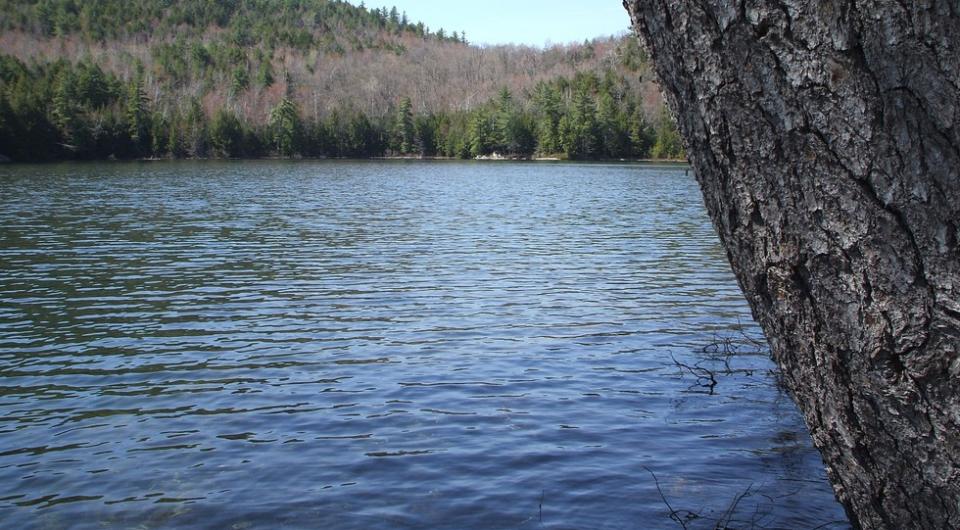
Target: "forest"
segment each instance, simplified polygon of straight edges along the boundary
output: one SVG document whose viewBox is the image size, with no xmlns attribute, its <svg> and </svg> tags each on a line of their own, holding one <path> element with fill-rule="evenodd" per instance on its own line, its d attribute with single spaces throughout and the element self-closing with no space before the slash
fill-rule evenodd
<svg viewBox="0 0 960 530">
<path fill-rule="evenodd" d="M 0 155 L 19 161 L 162 158 L 350 157 L 411 156 L 465 158 L 481 157 L 599 159 L 684 158 L 683 148 L 674 121 L 665 108 L 644 50 L 630 37 L 608 37 L 582 43 L 543 47 L 472 45 L 462 31 L 433 30 L 393 8 L 374 8 L 331 0 L 237 0 L 217 2 L 190 0 L 39 0 L 0 0 L 0 48 Z"/>
</svg>

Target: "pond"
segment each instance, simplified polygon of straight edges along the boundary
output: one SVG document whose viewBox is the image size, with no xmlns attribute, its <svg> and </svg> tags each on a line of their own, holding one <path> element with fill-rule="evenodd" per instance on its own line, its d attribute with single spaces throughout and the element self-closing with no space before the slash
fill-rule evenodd
<svg viewBox="0 0 960 530">
<path fill-rule="evenodd" d="M 0 167 L 0 518 L 8 528 L 471 528 L 626 529 L 681 528 L 672 515 L 691 527 L 849 528 L 795 406 L 777 383 L 776 372 L 706 213 L 695 181 L 682 166 L 551 163 L 261 161 L 124 163 Z"/>
</svg>

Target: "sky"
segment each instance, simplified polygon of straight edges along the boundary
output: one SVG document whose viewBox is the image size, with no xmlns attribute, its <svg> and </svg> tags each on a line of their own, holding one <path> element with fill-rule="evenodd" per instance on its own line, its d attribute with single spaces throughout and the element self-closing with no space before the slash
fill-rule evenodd
<svg viewBox="0 0 960 530">
<path fill-rule="evenodd" d="M 421 21 L 434 30 L 443 28 L 448 34 L 453 31 L 465 31 L 468 41 L 475 44 L 504 44 L 511 43 L 542 46 L 548 43 L 559 44 L 624 33 L 629 28 L 629 17 L 619 0 L 366 0 L 366 7 L 371 8 L 395 5 L 401 12 L 406 11 L 411 22 Z M 352 0 L 357 6 L 361 0 Z"/>
</svg>

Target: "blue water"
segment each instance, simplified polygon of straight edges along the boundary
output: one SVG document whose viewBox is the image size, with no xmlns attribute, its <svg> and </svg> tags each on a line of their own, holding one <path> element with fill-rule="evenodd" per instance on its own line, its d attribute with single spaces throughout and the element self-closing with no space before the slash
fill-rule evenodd
<svg viewBox="0 0 960 530">
<path fill-rule="evenodd" d="M 679 528 L 666 504 L 690 527 L 848 528 L 795 406 L 779 387 L 756 327 L 702 206 L 696 183 L 682 168 L 668 166 L 417 162 L 164 163 L 0 166 L 0 526 L 7 528 L 450 528 L 646 529 Z M 711 369 L 716 385 L 675 364 Z"/>
</svg>

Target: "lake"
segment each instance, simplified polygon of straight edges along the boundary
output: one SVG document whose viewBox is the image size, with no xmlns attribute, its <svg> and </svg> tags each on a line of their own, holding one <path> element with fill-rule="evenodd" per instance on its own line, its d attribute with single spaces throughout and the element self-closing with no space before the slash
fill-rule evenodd
<svg viewBox="0 0 960 530">
<path fill-rule="evenodd" d="M 430 162 L 257 161 L 80 164 L 0 167 L 0 520 L 5 528 L 677 529 L 671 510 L 689 527 L 849 528 L 795 405 L 777 383 L 776 372 L 704 209 L 695 180 L 683 167 L 617 164 Z"/>
</svg>

